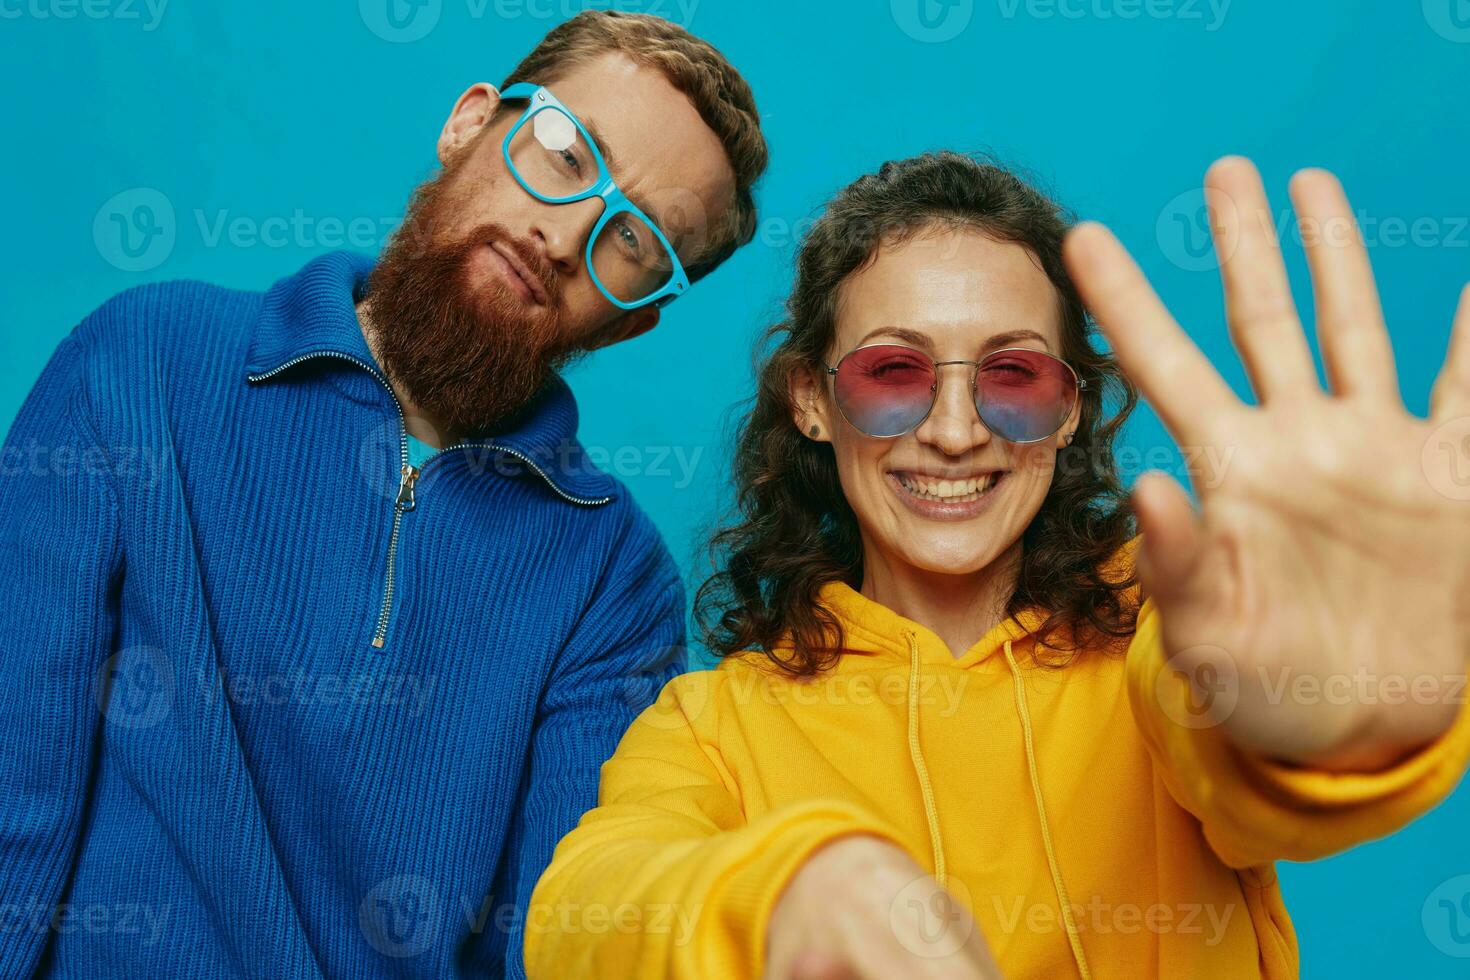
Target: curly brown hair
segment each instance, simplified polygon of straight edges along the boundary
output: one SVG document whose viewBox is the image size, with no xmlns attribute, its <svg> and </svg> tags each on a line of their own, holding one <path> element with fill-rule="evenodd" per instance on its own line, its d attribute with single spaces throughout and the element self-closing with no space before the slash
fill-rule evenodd
<svg viewBox="0 0 1470 980">
<path fill-rule="evenodd" d="M 760 127 L 760 117 L 751 88 L 745 79 L 714 46 L 672 22 L 656 16 L 612 10 L 587 10 L 552 29 L 504 80 L 503 89 L 522 81 L 550 86 L 574 67 L 610 52 L 620 52 L 642 66 L 658 69 L 688 100 L 721 142 L 736 179 L 734 206 L 712 230 L 709 239 L 686 270 L 692 283 L 709 274 L 755 235 L 757 219 L 753 188 L 768 164 L 768 148 Z"/>
<path fill-rule="evenodd" d="M 766 332 L 761 349 L 773 348 L 757 368 L 757 393 L 737 435 L 734 465 L 736 517 L 712 537 L 717 572 L 698 589 L 695 615 L 710 649 L 722 657 L 757 648 L 793 675 L 814 674 L 835 662 L 843 646 L 841 625 L 817 600 L 822 586 L 837 580 L 859 587 L 864 569 L 858 522 L 843 494 L 831 445 L 807 439 L 797 428 L 789 380 L 797 370 L 818 370 L 833 338 L 840 286 L 873 260 L 880 244 L 895 244 L 936 227 L 972 228 L 996 240 L 1022 245 L 1031 253 L 1057 290 L 1061 313 L 1061 355 L 1083 379 L 1079 426 L 1071 444 L 1059 451 L 1051 489 L 1023 536 L 1017 583 L 1004 611 L 1009 617 L 1035 605 L 1048 613 L 1037 635 L 1049 665 L 1063 665 L 1095 637 L 1126 637 L 1135 629 L 1137 608 L 1132 567 L 1119 576 L 1111 561 L 1135 534 L 1135 521 L 1112 454 L 1115 437 L 1137 402 L 1138 394 L 1110 356 L 1091 344 L 1095 328 L 1062 262 L 1062 242 L 1072 217 L 1017 175 L 990 159 L 940 151 L 886 164 L 842 189 L 803 240 L 785 319 Z"/>
</svg>

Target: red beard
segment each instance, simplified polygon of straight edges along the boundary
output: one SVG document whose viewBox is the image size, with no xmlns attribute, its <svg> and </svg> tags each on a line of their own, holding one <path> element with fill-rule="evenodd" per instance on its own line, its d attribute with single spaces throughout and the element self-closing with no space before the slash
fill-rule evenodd
<svg viewBox="0 0 1470 980">
<path fill-rule="evenodd" d="M 403 223 L 385 248 L 368 281 L 367 310 L 377 358 L 390 379 L 426 418 L 456 438 L 491 431 L 531 400 L 552 374 L 585 350 L 585 345 L 566 338 L 560 322 L 560 281 L 545 259 L 492 221 L 458 236 L 436 236 L 437 229 L 452 227 L 457 203 L 451 179 L 458 168 L 451 166 L 415 190 Z M 493 241 L 513 249 L 546 290 L 548 301 L 544 306 L 526 301 L 501 280 L 473 277 L 470 268 L 475 251 Z"/>
</svg>

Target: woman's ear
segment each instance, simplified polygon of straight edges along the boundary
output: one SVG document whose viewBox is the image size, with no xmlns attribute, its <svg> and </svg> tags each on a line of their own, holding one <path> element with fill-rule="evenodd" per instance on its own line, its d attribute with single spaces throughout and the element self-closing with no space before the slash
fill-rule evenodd
<svg viewBox="0 0 1470 980">
<path fill-rule="evenodd" d="M 832 425 L 825 390 L 825 378 L 818 369 L 807 366 L 801 366 L 794 369 L 788 377 L 788 390 L 793 409 L 793 422 L 801 433 L 808 438 L 818 442 L 831 442 Z"/>
<path fill-rule="evenodd" d="M 437 154 L 441 165 L 446 164 L 454 154 L 472 141 L 492 118 L 500 103 L 499 89 L 489 83 L 481 82 L 473 85 L 460 96 L 444 125 L 437 144 Z"/>
<path fill-rule="evenodd" d="M 1080 427 L 1082 406 L 1079 398 L 1067 420 L 1058 431 L 1055 437 L 1056 441 L 1056 446 L 1059 450 L 1072 444 Z"/>
</svg>

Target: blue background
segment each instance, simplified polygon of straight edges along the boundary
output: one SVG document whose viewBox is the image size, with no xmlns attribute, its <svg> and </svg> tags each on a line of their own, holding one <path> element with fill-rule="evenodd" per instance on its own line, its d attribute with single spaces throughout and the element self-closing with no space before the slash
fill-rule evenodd
<svg viewBox="0 0 1470 980">
<path fill-rule="evenodd" d="M 666 15 L 713 41 L 745 72 L 758 94 L 774 156 L 762 190 L 759 240 L 673 308 L 655 333 L 597 356 L 572 372 L 588 445 L 601 451 L 661 526 L 693 586 L 704 569 L 700 541 L 726 497 L 724 450 L 731 406 L 749 394 L 751 341 L 780 308 L 797 235 L 835 188 L 886 160 L 931 148 L 992 149 L 1036 176 L 1074 210 L 1114 226 L 1196 340 L 1241 393 L 1248 389 L 1225 332 L 1216 275 L 1195 234 L 1203 169 L 1221 153 L 1247 153 L 1259 163 L 1281 209 L 1290 172 L 1308 164 L 1336 169 L 1364 217 L 1410 408 L 1422 413 L 1443 352 L 1457 289 L 1470 275 L 1470 124 L 1470 1 L 1328 2 L 1141 0 L 868 0 L 827 4 L 738 0 L 617 0 L 616 7 Z M 385 0 L 235 5 L 125 0 L 0 0 L 0 85 L 7 148 L 0 160 L 10 219 L 0 241 L 0 424 L 7 425 L 59 338 L 109 295 L 148 279 L 195 278 L 259 289 L 342 241 L 351 221 L 359 250 L 376 251 L 414 185 L 432 173 L 434 141 L 453 100 L 471 81 L 498 81 L 553 23 L 602 0 L 428 0 L 402 28 L 387 21 Z M 1308 975 L 1451 977 L 1470 973 L 1470 941 L 1457 942 L 1437 899 L 1462 900 L 1470 883 L 1470 789 L 1398 835 L 1317 865 L 1281 867 Z M 1126 445 L 1140 457 L 1172 445 L 1147 409 L 1132 422 Z M 115 221 L 145 216 L 152 207 L 154 237 L 122 240 Z M 1303 314 L 1312 308 L 1300 248 L 1287 246 Z"/>
</svg>

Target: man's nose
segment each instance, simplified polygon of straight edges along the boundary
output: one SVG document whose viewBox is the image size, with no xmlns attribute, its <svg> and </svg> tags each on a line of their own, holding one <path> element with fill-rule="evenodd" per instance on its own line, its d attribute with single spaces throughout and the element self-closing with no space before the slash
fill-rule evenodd
<svg viewBox="0 0 1470 980">
<path fill-rule="evenodd" d="M 916 431 L 917 439 L 932 446 L 947 455 L 960 456 L 990 441 L 991 435 L 980 419 L 973 398 L 973 365 L 961 362 L 938 366 L 936 400 L 927 418 Z"/>
<path fill-rule="evenodd" d="M 574 274 L 581 265 L 589 237 L 604 208 L 604 203 L 599 197 L 562 205 L 546 205 L 538 209 L 531 229 L 533 236 L 544 242 L 546 257 L 561 273 Z"/>
</svg>

